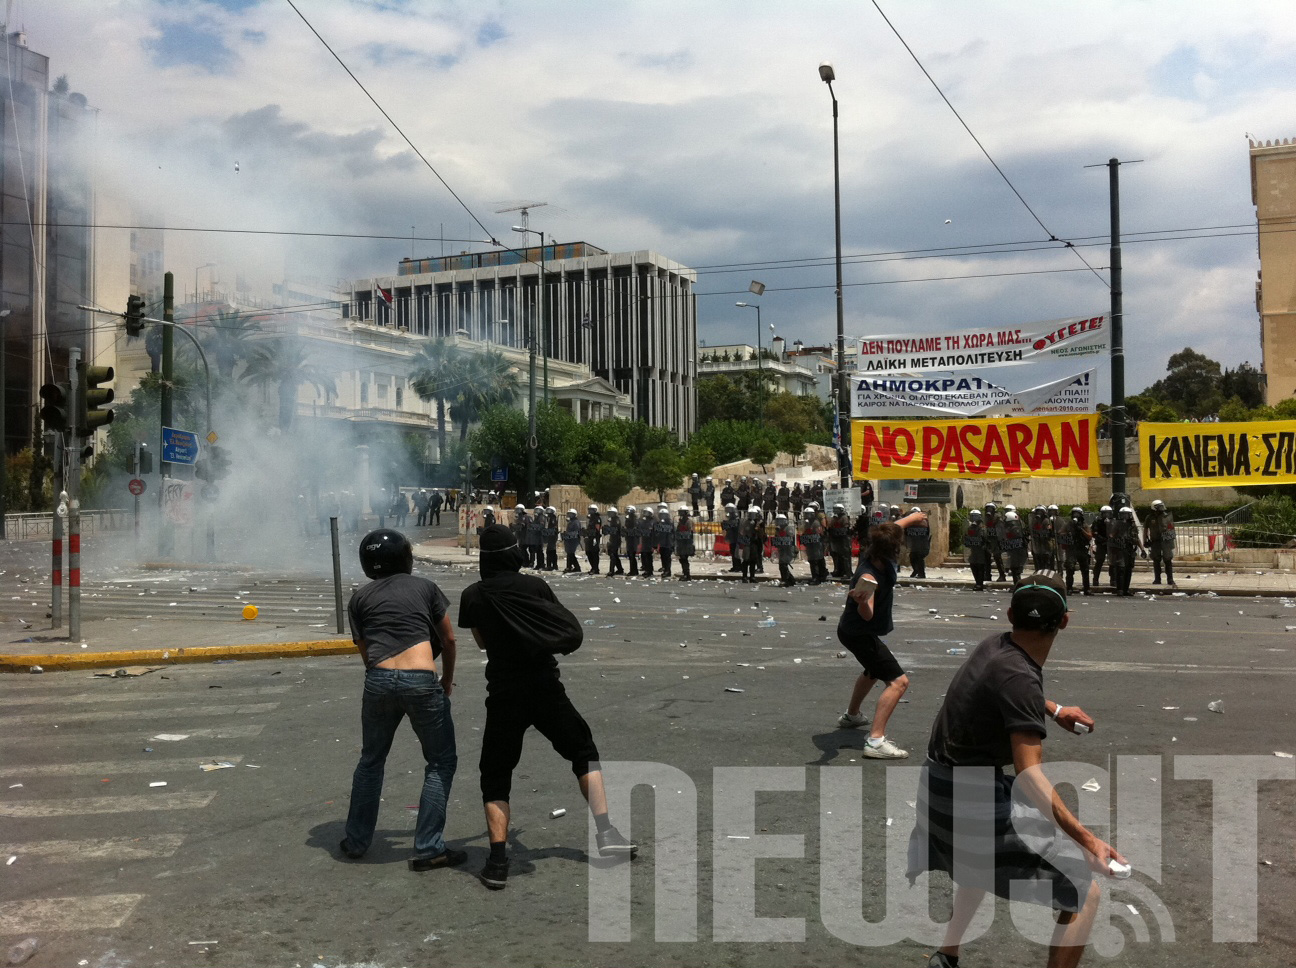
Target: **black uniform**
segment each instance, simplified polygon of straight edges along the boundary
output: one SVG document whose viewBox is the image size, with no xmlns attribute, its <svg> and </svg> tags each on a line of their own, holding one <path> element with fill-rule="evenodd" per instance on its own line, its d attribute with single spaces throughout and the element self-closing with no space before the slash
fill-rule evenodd
<svg viewBox="0 0 1296 968">
<path fill-rule="evenodd" d="M 671 575 L 671 562 L 674 544 L 674 526 L 665 513 L 659 515 L 653 529 L 654 542 L 659 556 L 662 576 L 668 579 Z"/>
<path fill-rule="evenodd" d="M 624 531 L 627 557 L 629 565 L 629 575 L 633 577 L 639 575 L 639 562 L 638 553 L 640 541 L 639 524 L 639 516 L 637 510 L 631 510 L 626 513 Z"/>
<path fill-rule="evenodd" d="M 653 559 L 655 523 L 655 517 L 651 509 L 646 509 L 639 513 L 638 526 L 640 561 L 640 572 L 643 577 L 653 577 L 654 572 Z"/>
<path fill-rule="evenodd" d="M 1083 517 L 1074 516 L 1066 520 L 1060 520 L 1055 536 L 1059 554 L 1065 571 L 1067 593 L 1074 591 L 1074 578 L 1077 568 L 1081 574 L 1084 595 L 1091 595 L 1089 570 L 1091 559 L 1090 549 L 1094 534 L 1086 527 Z"/>
<path fill-rule="evenodd" d="M 964 532 L 963 543 L 975 583 L 975 590 L 983 590 L 986 583 L 991 580 L 991 569 L 987 530 L 981 521 L 969 521 Z"/>
<path fill-rule="evenodd" d="M 1145 536 L 1154 571 L 1154 584 L 1160 584 L 1163 565 L 1168 585 L 1174 586 L 1173 559 L 1175 548 L 1175 531 L 1172 513 L 1167 510 L 1151 512 L 1145 524 Z"/>
<path fill-rule="evenodd" d="M 851 578 L 853 573 L 851 558 L 851 538 L 852 528 L 850 520 L 844 512 L 829 519 L 827 527 L 829 549 L 833 562 L 832 578 Z"/>
<path fill-rule="evenodd" d="M 609 518 L 603 528 L 603 533 L 607 543 L 606 548 L 609 560 L 608 575 L 625 574 L 620 558 L 623 528 L 619 515 L 615 513 L 609 513 Z"/>
<path fill-rule="evenodd" d="M 577 557 L 577 552 L 581 544 L 582 536 L 582 528 L 578 517 L 574 515 L 569 515 L 563 535 L 563 539 L 566 555 L 566 565 L 563 573 L 582 572 Z"/>
<path fill-rule="evenodd" d="M 695 534 L 693 524 L 688 517 L 682 515 L 675 526 L 674 541 L 674 552 L 681 569 L 681 580 L 691 580 L 690 569 L 690 559 L 695 553 Z"/>
<path fill-rule="evenodd" d="M 704 494 L 705 502 L 707 510 L 709 522 L 714 522 L 714 514 L 716 495 L 716 489 L 713 481 L 708 479 L 705 487 Z"/>
<path fill-rule="evenodd" d="M 926 579 L 925 560 L 931 549 L 931 530 L 929 524 L 921 520 L 912 524 L 905 529 L 905 542 L 910 554 L 911 578 Z"/>
<path fill-rule="evenodd" d="M 586 526 L 584 530 L 584 544 L 591 574 L 600 574 L 600 545 L 602 530 L 601 513 L 595 508 L 589 511 Z"/>
</svg>

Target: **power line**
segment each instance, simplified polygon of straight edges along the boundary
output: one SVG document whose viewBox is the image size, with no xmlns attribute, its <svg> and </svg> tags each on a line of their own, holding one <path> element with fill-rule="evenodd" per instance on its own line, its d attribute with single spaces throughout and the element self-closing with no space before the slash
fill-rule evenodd
<svg viewBox="0 0 1296 968">
<path fill-rule="evenodd" d="M 1071 242 L 1058 238 L 1048 227 L 1024 198 L 953 105 L 940 87 L 879 5 L 878 0 L 871 0 L 880 15 L 962 126 L 1013 193 L 1045 232 L 1049 234 L 1050 241 L 1060 242 L 1068 248 L 1076 251 Z M 1080 253 L 1075 254 L 1105 287 L 1111 287 L 1084 258 Z"/>
</svg>

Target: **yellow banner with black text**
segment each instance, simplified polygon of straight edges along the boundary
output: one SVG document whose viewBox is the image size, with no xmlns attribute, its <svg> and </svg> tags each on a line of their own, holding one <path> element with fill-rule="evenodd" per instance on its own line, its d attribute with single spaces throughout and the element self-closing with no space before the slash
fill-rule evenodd
<svg viewBox="0 0 1296 968">
<path fill-rule="evenodd" d="M 1097 477 L 1101 475 L 1096 443 L 1096 414 L 1071 416 L 1025 417 L 977 420 L 913 421 L 873 421 L 856 419 L 852 423 L 853 472 L 855 480 L 872 479 L 1054 477 Z"/>
<path fill-rule="evenodd" d="M 1232 423 L 1140 423 L 1139 428 L 1141 486 L 1146 489 L 1255 485 L 1259 484 L 1296 483 L 1296 421 L 1252 421 Z"/>
</svg>

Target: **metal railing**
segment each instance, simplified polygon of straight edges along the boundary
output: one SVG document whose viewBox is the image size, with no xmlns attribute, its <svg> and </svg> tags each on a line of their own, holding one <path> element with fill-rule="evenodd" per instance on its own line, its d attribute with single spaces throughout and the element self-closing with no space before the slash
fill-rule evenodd
<svg viewBox="0 0 1296 968">
<path fill-rule="evenodd" d="M 52 538 L 53 512 L 15 513 L 6 515 L 6 534 L 10 540 Z M 132 512 L 126 509 L 82 509 L 81 514 L 81 534 L 90 534 L 129 529 L 132 525 Z"/>
</svg>

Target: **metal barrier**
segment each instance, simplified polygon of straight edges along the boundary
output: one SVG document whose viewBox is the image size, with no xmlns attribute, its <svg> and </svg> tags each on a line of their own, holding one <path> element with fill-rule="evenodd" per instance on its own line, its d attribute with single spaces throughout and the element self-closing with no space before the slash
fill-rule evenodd
<svg viewBox="0 0 1296 968">
<path fill-rule="evenodd" d="M 15 513 L 6 515 L 6 534 L 10 540 L 52 538 L 53 512 Z M 81 514 L 81 533 L 84 535 L 129 529 L 132 525 L 132 512 L 126 509 L 82 509 Z"/>
<path fill-rule="evenodd" d="M 1228 530 L 1223 517 L 1211 517 L 1175 523 L 1175 557 L 1190 557 L 1213 556 L 1226 550 L 1229 543 L 1227 539 Z"/>
</svg>

